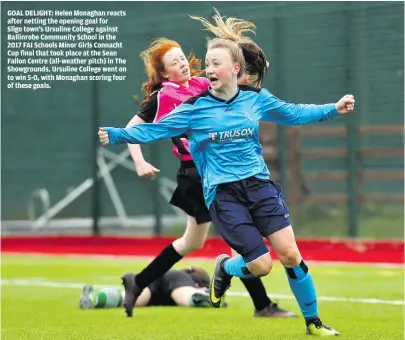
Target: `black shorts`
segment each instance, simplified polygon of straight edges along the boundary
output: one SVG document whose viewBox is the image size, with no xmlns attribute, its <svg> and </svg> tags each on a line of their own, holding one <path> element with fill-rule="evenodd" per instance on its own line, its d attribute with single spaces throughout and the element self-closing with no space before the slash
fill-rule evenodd
<svg viewBox="0 0 405 340">
<path fill-rule="evenodd" d="M 177 288 L 187 286 L 191 287 L 195 287 L 196 283 L 192 279 L 190 275 L 183 271 L 174 270 L 170 270 L 160 278 L 148 286 L 151 292 L 151 298 L 147 306 L 172 306 L 176 305 L 171 297 L 171 293 Z"/>
<path fill-rule="evenodd" d="M 195 218 L 198 224 L 206 223 L 211 221 L 210 215 L 205 203 L 202 184 L 200 176 L 195 166 L 193 161 L 188 162 L 182 162 L 177 174 L 177 181 L 178 185 L 169 203 L 183 210 L 186 214 Z"/>
</svg>

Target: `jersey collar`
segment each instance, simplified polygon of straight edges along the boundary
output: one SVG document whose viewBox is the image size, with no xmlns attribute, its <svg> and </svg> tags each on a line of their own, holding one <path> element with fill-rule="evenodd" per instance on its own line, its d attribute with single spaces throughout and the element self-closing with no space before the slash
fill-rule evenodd
<svg viewBox="0 0 405 340">
<path fill-rule="evenodd" d="M 181 86 L 178 84 L 174 82 L 168 81 L 164 81 L 163 83 L 162 81 L 162 86 L 172 86 L 176 88 L 180 88 Z"/>
<path fill-rule="evenodd" d="M 208 88 L 209 94 L 214 100 L 228 104 L 231 104 L 238 96 L 240 92 L 240 89 L 238 85 L 235 95 L 231 98 L 227 100 L 220 98 L 216 96 L 212 93 L 211 87 Z"/>
</svg>

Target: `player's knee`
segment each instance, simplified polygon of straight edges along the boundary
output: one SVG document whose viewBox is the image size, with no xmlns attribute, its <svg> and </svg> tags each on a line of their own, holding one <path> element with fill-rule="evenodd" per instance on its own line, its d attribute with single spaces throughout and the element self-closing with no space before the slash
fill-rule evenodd
<svg viewBox="0 0 405 340">
<path fill-rule="evenodd" d="M 194 251 L 199 250 L 203 248 L 205 243 L 205 240 L 198 240 L 194 241 L 194 242 L 190 244 L 191 251 Z"/>
<path fill-rule="evenodd" d="M 194 239 L 183 236 L 173 242 L 173 246 L 178 253 L 183 256 L 184 256 L 197 250 L 202 249 L 205 243 L 205 238 L 198 239 L 196 238 Z"/>
<path fill-rule="evenodd" d="M 297 247 L 293 247 L 289 248 L 285 248 L 282 252 L 278 254 L 280 261 L 284 266 L 294 267 L 298 265 L 301 262 L 302 258 L 300 253 Z"/>
<path fill-rule="evenodd" d="M 272 268 L 272 260 L 270 256 L 263 256 L 258 259 L 248 264 L 248 268 L 251 273 L 257 277 L 260 277 L 265 276 L 269 274 Z"/>
<path fill-rule="evenodd" d="M 205 238 L 203 239 L 195 239 L 185 238 L 184 237 L 183 242 L 184 251 L 188 253 L 194 252 L 194 251 L 202 249 L 205 243 Z"/>
</svg>

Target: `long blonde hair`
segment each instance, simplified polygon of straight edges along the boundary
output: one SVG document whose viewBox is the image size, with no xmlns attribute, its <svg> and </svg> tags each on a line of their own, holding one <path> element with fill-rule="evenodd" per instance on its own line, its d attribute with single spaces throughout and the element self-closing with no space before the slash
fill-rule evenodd
<svg viewBox="0 0 405 340">
<path fill-rule="evenodd" d="M 230 40 L 238 44 L 238 45 L 242 50 L 246 63 L 245 72 L 246 73 L 248 82 L 254 86 L 260 86 L 261 83 L 267 71 L 268 65 L 266 57 L 262 49 L 250 38 L 243 34 L 249 32 L 255 34 L 256 26 L 251 22 L 236 18 L 229 17 L 225 20 L 214 7 L 215 14 L 212 17 L 216 25 L 211 23 L 206 19 L 202 17 L 190 16 L 192 19 L 200 21 L 206 28 L 209 31 L 219 38 Z"/>
<path fill-rule="evenodd" d="M 219 38 L 227 39 L 236 42 L 234 43 L 239 43 L 249 41 L 253 41 L 248 37 L 244 36 L 243 33 L 248 32 L 255 33 L 256 26 L 251 22 L 236 18 L 229 17 L 225 21 L 218 11 L 214 8 L 215 13 L 212 18 L 215 22 L 216 26 L 212 24 L 206 19 L 202 17 L 194 16 L 190 16 L 190 18 L 200 21 L 207 29 Z"/>
</svg>

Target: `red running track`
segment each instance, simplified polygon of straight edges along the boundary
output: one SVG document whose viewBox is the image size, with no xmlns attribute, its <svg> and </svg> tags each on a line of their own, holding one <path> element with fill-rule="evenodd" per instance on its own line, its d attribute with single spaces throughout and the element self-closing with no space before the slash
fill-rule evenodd
<svg viewBox="0 0 405 340">
<path fill-rule="evenodd" d="M 35 253 L 63 255 L 67 254 L 118 255 L 126 256 L 130 255 L 151 257 L 157 255 L 164 247 L 172 242 L 175 238 L 163 237 L 140 238 L 124 237 L 98 236 L 2 236 L 2 253 Z M 404 241 L 371 241 L 304 239 L 299 239 L 297 243 L 303 256 L 306 260 L 318 261 L 376 263 L 383 263 L 404 264 Z M 193 253 L 188 257 L 198 257 L 213 258 L 222 253 L 229 253 L 229 248 L 221 238 L 209 238 L 203 249 Z M 276 258 L 273 252 L 272 257 Z"/>
</svg>

